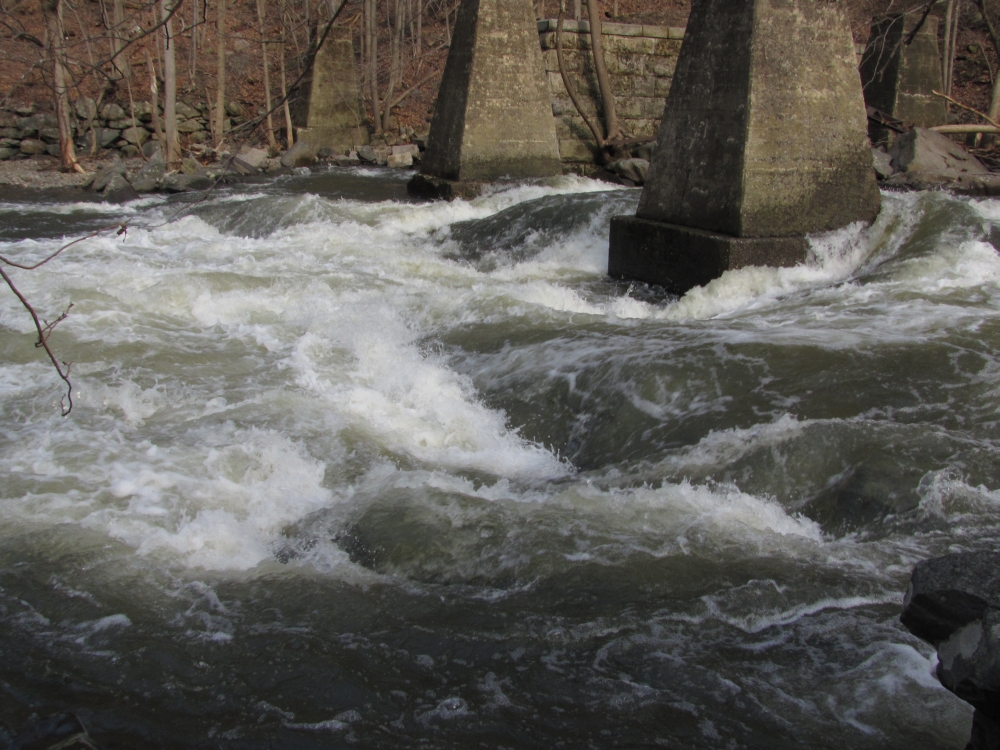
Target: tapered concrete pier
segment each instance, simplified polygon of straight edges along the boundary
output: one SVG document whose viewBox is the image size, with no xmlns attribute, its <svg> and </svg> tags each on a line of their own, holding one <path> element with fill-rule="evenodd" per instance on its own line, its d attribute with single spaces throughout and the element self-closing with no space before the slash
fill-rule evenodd
<svg viewBox="0 0 1000 750">
<path fill-rule="evenodd" d="M 462 0 L 429 134 L 429 142 L 420 174 L 410 183 L 411 194 L 447 197 L 468 192 L 468 186 L 505 177 L 542 177 L 562 173 L 549 87 L 542 58 L 532 0 Z"/>
<path fill-rule="evenodd" d="M 710 281 L 728 270 L 751 265 L 791 266 L 806 259 L 806 234 L 839 228 L 856 221 L 872 222 L 881 207 L 866 130 L 866 115 L 851 32 L 841 4 L 822 0 L 702 0 L 694 3 L 659 132 L 657 148 L 635 217 L 617 217 L 612 221 L 609 263 L 610 276 L 649 282 L 678 294 Z"/>
<path fill-rule="evenodd" d="M 304 126 L 297 130 L 298 139 L 319 148 L 327 148 L 337 153 L 343 153 L 367 144 L 369 140 L 364 106 L 361 100 L 357 79 L 353 42 L 349 39 L 330 39 L 319 49 L 314 61 L 307 98 L 298 108 L 297 118 Z"/>
<path fill-rule="evenodd" d="M 922 17 L 922 13 L 881 17 L 874 21 L 862 60 L 860 70 L 866 104 L 907 124 L 928 128 L 948 122 L 946 101 L 932 92 L 944 90 L 938 41 L 938 19 L 933 16 Z M 869 121 L 869 132 L 872 143 L 887 143 L 891 131 L 876 122 Z"/>
</svg>

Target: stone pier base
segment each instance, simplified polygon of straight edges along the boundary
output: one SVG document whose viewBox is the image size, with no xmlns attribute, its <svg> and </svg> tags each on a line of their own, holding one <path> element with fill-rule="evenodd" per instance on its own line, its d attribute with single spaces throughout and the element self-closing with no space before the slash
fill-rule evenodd
<svg viewBox="0 0 1000 750">
<path fill-rule="evenodd" d="M 448 200 L 461 199 L 470 200 L 481 196 L 484 183 L 480 181 L 460 180 L 451 180 L 435 176 L 418 173 L 409 182 L 407 186 L 408 194 L 412 197 L 431 200 L 440 199 Z"/>
<path fill-rule="evenodd" d="M 612 218 L 609 257 L 609 276 L 616 278 L 641 281 L 660 286 L 672 293 L 683 294 L 694 287 L 704 285 L 729 270 L 750 266 L 767 266 L 790 267 L 806 261 L 807 240 L 803 237 L 740 237 L 629 216 L 620 216 Z"/>
</svg>

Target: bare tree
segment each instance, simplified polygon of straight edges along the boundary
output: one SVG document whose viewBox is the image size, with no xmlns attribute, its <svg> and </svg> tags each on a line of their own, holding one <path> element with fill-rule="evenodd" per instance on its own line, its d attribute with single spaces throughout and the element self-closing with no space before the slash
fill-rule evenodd
<svg viewBox="0 0 1000 750">
<path fill-rule="evenodd" d="M 593 61 L 603 108 L 606 133 L 606 140 L 610 141 L 620 138 L 621 132 L 618 121 L 615 101 L 606 64 L 603 47 L 603 35 L 601 13 L 598 0 L 587 0 Z"/>
<path fill-rule="evenodd" d="M 215 108 L 215 118 L 214 133 L 216 147 L 220 146 L 224 136 L 224 123 L 226 115 L 225 97 L 226 83 L 226 13 L 228 0 L 218 0 L 217 7 L 217 78 Z"/>
<path fill-rule="evenodd" d="M 381 134 L 383 127 L 379 105 L 378 76 L 378 38 L 376 7 L 376 0 L 365 0 L 365 14 L 364 18 L 367 41 L 366 47 L 367 53 L 368 75 L 374 131 Z"/>
<path fill-rule="evenodd" d="M 62 19 L 61 0 L 42 0 L 41 9 L 46 22 L 48 49 L 52 73 L 52 84 L 58 125 L 61 169 L 69 171 L 83 171 L 76 159 L 73 136 L 68 88 L 64 34 Z"/>
<path fill-rule="evenodd" d="M 164 120 L 164 139 L 163 148 L 165 161 L 170 164 L 179 160 L 179 146 L 176 109 L 177 89 L 176 61 L 172 19 L 182 0 L 160 0 L 160 10 L 163 21 L 161 31 L 163 46 Z"/>
<path fill-rule="evenodd" d="M 272 116 L 271 94 L 269 64 L 267 45 L 266 17 L 264 0 L 257 0 L 256 4 L 261 42 L 264 92 L 266 111 L 266 136 L 269 145 L 272 149 L 276 148 Z"/>
</svg>

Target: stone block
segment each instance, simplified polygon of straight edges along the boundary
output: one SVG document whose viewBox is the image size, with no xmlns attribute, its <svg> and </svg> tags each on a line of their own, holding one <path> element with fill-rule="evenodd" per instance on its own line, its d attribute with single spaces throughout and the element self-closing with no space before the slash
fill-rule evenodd
<svg viewBox="0 0 1000 750">
<path fill-rule="evenodd" d="M 149 139 L 149 133 L 144 127 L 131 127 L 122 131 L 122 138 L 134 146 L 141 147 L 145 141 Z"/>
<path fill-rule="evenodd" d="M 204 130 L 205 128 L 199 121 L 198 119 L 187 119 L 178 123 L 177 129 L 179 133 L 192 133 Z"/>
<path fill-rule="evenodd" d="M 125 110 L 122 107 L 115 103 L 108 103 L 101 108 L 101 119 L 109 121 L 112 120 L 118 120 L 124 118 L 126 114 Z"/>
<path fill-rule="evenodd" d="M 389 168 L 408 168 L 413 166 L 413 153 L 392 153 L 387 158 L 386 163 Z"/>
<path fill-rule="evenodd" d="M 670 27 L 651 25 L 642 25 L 642 36 L 657 39 L 666 39 L 670 38 Z"/>
<path fill-rule="evenodd" d="M 108 122 L 108 127 L 113 129 L 124 130 L 132 127 L 141 126 L 141 122 L 135 118 L 129 117 L 113 120 Z"/>
<path fill-rule="evenodd" d="M 630 95 L 638 97 L 650 98 L 655 97 L 660 98 L 660 113 L 656 116 L 662 115 L 663 99 L 657 95 L 657 84 L 660 79 L 655 75 L 647 75 L 643 76 L 634 76 L 630 77 Z M 623 92 L 626 87 L 622 87 Z M 616 87 L 615 91 L 619 90 Z"/>
<path fill-rule="evenodd" d="M 89 97 L 83 97 L 76 100 L 74 104 L 74 109 L 80 120 L 89 120 L 97 118 L 97 109 L 95 100 Z"/>
<path fill-rule="evenodd" d="M 441 87 L 432 123 L 430 143 L 424 158 L 422 172 L 440 178 L 463 181 L 491 180 L 502 176 L 533 177 L 561 174 L 561 166 L 551 105 L 551 88 L 545 74 L 531 0 L 464 0 L 459 9 Z"/>
<path fill-rule="evenodd" d="M 685 38 L 686 32 L 686 28 L 682 27 L 670 27 L 668 33 L 669 39 L 682 40 Z"/>
<path fill-rule="evenodd" d="M 607 53 L 615 54 L 624 52 L 647 55 L 655 54 L 658 42 L 654 39 L 638 36 L 634 37 L 612 37 L 605 39 L 604 47 Z"/>
<path fill-rule="evenodd" d="M 365 112 L 358 85 L 354 49 L 351 39 L 335 39 L 325 43 L 316 56 L 307 88 L 308 93 L 305 104 L 304 129 L 300 131 L 300 137 L 317 149 L 326 148 L 335 153 L 346 153 L 369 143 L 369 136 Z"/>
<path fill-rule="evenodd" d="M 921 19 L 922 13 L 881 17 L 873 23 L 869 42 L 863 53 L 860 69 L 866 104 L 906 123 L 927 128 L 947 123 L 947 106 L 944 100 L 934 95 L 933 91 L 943 90 L 937 32 L 939 19 L 932 15 L 927 17 L 909 45 L 903 43 Z M 888 143 L 891 131 L 876 122 L 869 121 L 869 134 L 873 143 Z"/>
<path fill-rule="evenodd" d="M 39 135 L 40 139 L 48 143 L 58 143 L 60 139 L 59 128 L 43 128 L 39 130 Z"/>
<path fill-rule="evenodd" d="M 632 37 L 638 37 L 643 36 L 643 26 L 635 24 L 627 24 L 610 22 L 602 24 L 602 31 L 607 36 Z"/>
<path fill-rule="evenodd" d="M 412 156 L 419 156 L 420 152 L 419 145 L 410 143 L 412 144 L 404 144 L 392 146 L 391 153 L 394 155 L 408 154 Z"/>
<path fill-rule="evenodd" d="M 21 153 L 19 149 L 10 148 L 6 147 L 0 147 L 0 161 L 8 160 L 13 158 Z"/>
<path fill-rule="evenodd" d="M 611 224 L 611 246 L 614 250 L 609 257 L 609 275 L 615 278 L 642 281 L 659 286 L 672 293 L 681 294 L 697 286 L 703 286 L 727 271 L 750 266 L 793 266 L 805 261 L 808 242 L 802 237 L 747 238 L 731 236 L 705 230 L 631 217 L 613 217 Z"/>
<path fill-rule="evenodd" d="M 654 97 L 663 101 L 669 94 L 672 83 L 672 77 L 662 76 L 664 77 L 657 76 L 655 80 Z"/>
<path fill-rule="evenodd" d="M 196 108 L 182 101 L 177 101 L 175 107 L 175 111 L 178 118 L 192 119 L 198 117 L 200 113 Z"/>
<path fill-rule="evenodd" d="M 36 155 L 45 153 L 47 144 L 43 141 L 36 139 L 28 138 L 21 140 L 19 147 L 21 153 L 29 155 Z"/>
<path fill-rule="evenodd" d="M 680 54 L 680 50 L 682 45 L 682 41 L 673 39 L 657 39 L 654 50 L 652 54 L 663 57 L 670 57 L 675 58 Z"/>
<path fill-rule="evenodd" d="M 645 73 L 645 65 L 647 56 L 642 54 L 629 52 L 623 52 L 615 55 L 608 56 L 606 60 L 608 72 L 612 74 L 618 73 L 618 74 L 641 75 Z"/>
</svg>

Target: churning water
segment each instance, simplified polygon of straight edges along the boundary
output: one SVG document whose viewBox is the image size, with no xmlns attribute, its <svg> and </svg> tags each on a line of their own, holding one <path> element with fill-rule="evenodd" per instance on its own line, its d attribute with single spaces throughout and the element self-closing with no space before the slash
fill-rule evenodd
<svg viewBox="0 0 1000 750">
<path fill-rule="evenodd" d="M 30 321 L 9 292 L 0 297 L 0 740 L 36 715 L 74 709 L 99 741 L 111 747 L 356 748 L 962 748 L 972 711 L 937 684 L 933 651 L 905 632 L 896 620 L 912 564 L 933 554 L 995 547 L 999 537 L 1000 258 L 991 242 L 1000 202 L 930 194 L 886 195 L 878 224 L 815 238 L 805 267 L 735 271 L 681 299 L 605 279 L 609 217 L 634 212 L 639 194 L 572 177 L 502 189 L 471 202 L 417 204 L 405 200 L 405 174 L 360 170 L 304 174 L 217 193 L 203 201 L 154 198 L 124 208 L 62 201 L 0 202 L 0 253 L 35 259 L 96 226 L 127 219 L 128 236 L 87 239 L 41 271 L 16 273 L 16 281 L 48 318 L 76 304 L 51 341 L 73 366 L 76 409 L 59 417 L 60 383 L 34 347 Z"/>
</svg>

